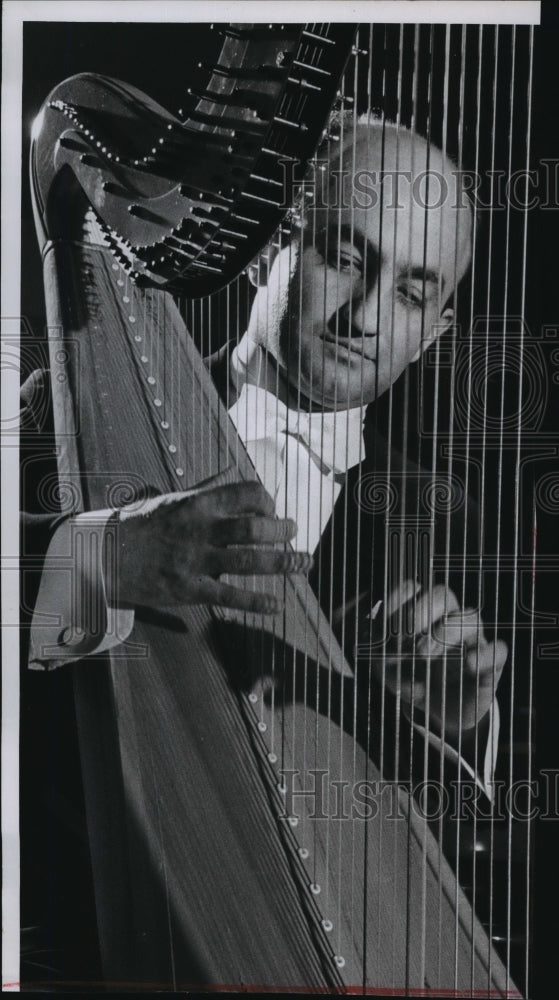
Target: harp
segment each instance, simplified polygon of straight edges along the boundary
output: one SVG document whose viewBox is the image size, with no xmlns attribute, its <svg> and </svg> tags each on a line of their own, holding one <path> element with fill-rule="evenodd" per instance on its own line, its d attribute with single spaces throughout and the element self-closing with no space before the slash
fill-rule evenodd
<svg viewBox="0 0 559 1000">
<path fill-rule="evenodd" d="M 425 359 L 417 386 L 409 373 L 372 413 L 374 452 L 370 475 L 346 476 L 313 580 L 254 583 L 283 593 L 286 612 L 274 620 L 193 608 L 154 615 L 137 610 L 134 631 L 111 655 L 111 664 L 77 672 L 75 678 L 102 953 L 107 981 L 147 988 L 381 990 L 512 997 L 526 992 L 527 926 L 518 928 L 510 897 L 526 875 L 515 868 L 528 849 L 510 850 L 517 833 L 510 820 L 498 827 L 491 813 L 450 816 L 418 806 L 413 787 L 427 782 L 432 761 L 429 737 L 407 723 L 401 699 L 371 693 L 368 644 L 361 631 L 363 579 L 381 565 L 386 601 L 391 548 L 432 586 L 437 570 L 448 586 L 453 572 L 462 602 L 472 584 L 496 633 L 503 597 L 496 582 L 492 607 L 485 590 L 485 548 L 469 553 L 471 523 L 453 490 L 460 466 L 467 495 L 477 469 L 484 478 L 490 441 L 501 469 L 519 467 L 520 427 L 511 453 L 490 431 L 487 407 L 472 411 L 472 380 L 479 357 L 487 364 L 489 319 L 479 321 L 480 298 L 489 317 L 501 295 L 501 346 L 511 340 L 524 351 L 524 272 L 517 275 L 520 300 L 513 308 L 507 264 L 502 282 L 490 277 L 495 245 L 525 240 L 526 223 L 507 212 L 502 233 L 490 216 L 485 258 L 475 239 L 471 286 L 460 303 L 479 338 L 461 339 L 458 328 Z M 32 162 L 37 228 L 42 239 L 60 477 L 86 510 L 121 506 L 146 484 L 171 493 L 217 475 L 251 478 L 256 474 L 201 357 L 217 346 L 210 336 L 219 323 L 239 337 L 246 286 L 237 273 L 275 232 L 280 251 L 301 232 L 277 196 L 293 163 L 311 159 L 339 86 L 338 132 L 325 137 L 327 161 L 338 146 L 355 150 L 357 114 L 378 115 L 384 142 L 387 120 L 425 135 L 434 149 L 453 150 L 458 172 L 483 160 L 497 174 L 499 128 L 508 135 L 507 170 L 528 165 L 531 40 L 528 31 L 361 26 L 355 39 L 353 27 L 312 24 L 303 27 L 231 25 L 205 91 L 194 94 L 182 120 L 124 83 L 86 75 L 62 83 L 48 99 Z M 430 454 L 406 455 L 416 393 Z M 519 649 L 512 639 L 509 728 L 515 733 L 515 703 L 530 682 L 515 673 Z M 505 844 L 505 913 L 498 916 L 496 860 Z M 442 524 L 442 564 L 428 544 Z M 349 525 L 347 495 L 360 496 L 355 524 Z M 435 759 L 443 785 L 451 767 L 444 753 Z M 466 397 L 460 435 L 451 416 Z M 492 524 L 483 481 L 481 519 Z M 488 87 L 495 100 L 491 110 L 479 99 Z M 361 796 L 345 809 L 346 788 Z M 482 751 L 475 741 L 474 766 L 480 771 Z M 520 937 L 520 958 L 512 956 L 514 937 Z M 508 315 L 521 320 L 511 335 Z M 401 502 L 390 507 L 395 485 Z"/>
</svg>

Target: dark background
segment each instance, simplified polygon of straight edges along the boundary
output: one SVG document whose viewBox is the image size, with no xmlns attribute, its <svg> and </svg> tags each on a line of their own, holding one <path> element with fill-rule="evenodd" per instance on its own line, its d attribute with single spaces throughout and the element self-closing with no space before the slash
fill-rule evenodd
<svg viewBox="0 0 559 1000">
<path fill-rule="evenodd" d="M 22 911 L 23 943 L 22 980 L 28 989 L 51 983 L 79 992 L 101 981 L 72 695 L 72 668 L 45 675 L 22 671 L 22 808 Z M 176 113 L 188 88 L 204 78 L 196 64 L 217 54 L 220 42 L 209 34 L 207 26 L 143 25 L 53 24 L 27 24 L 24 33 L 23 116 L 23 164 L 27 164 L 31 123 L 50 89 L 61 80 L 81 71 L 101 72 L 130 82 Z M 546 905 L 554 884 L 553 903 L 557 901 L 557 820 L 538 824 L 535 872 L 536 932 L 530 964 L 533 970 L 533 996 L 547 997 L 554 984 L 553 958 L 559 926 Z M 557 210 L 530 217 L 528 240 L 527 320 L 531 332 L 559 327 L 556 290 Z M 558 156 L 559 125 L 557 59 L 558 26 L 551 24 L 536 31 L 533 166 L 544 157 Z M 40 261 L 34 231 L 25 169 L 22 211 L 22 310 L 32 348 L 23 355 L 27 369 L 44 363 L 44 312 Z M 536 656 L 536 770 L 557 764 L 556 733 L 558 710 L 555 656 Z M 508 313 L 518 313 L 520 255 L 510 261 L 508 289 L 502 285 L 505 269 L 498 265 L 505 238 L 503 219 L 498 221 L 491 255 L 484 241 L 486 260 L 479 266 L 476 300 L 489 301 L 489 313 L 497 312 L 505 300 Z M 488 510 L 501 498 L 501 546 L 511 552 L 514 470 L 505 466 L 506 494 L 499 494 L 496 479 L 487 481 Z M 547 344 L 543 356 L 548 397 L 537 432 L 557 435 L 557 382 L 551 379 L 558 367 Z M 557 516 L 543 508 L 538 516 L 538 551 L 557 554 Z M 511 68 L 509 47 L 503 43 L 498 74 L 498 118 L 506 118 Z M 537 580 L 536 607 L 539 613 L 557 614 L 557 590 L 543 572 Z M 464 165 L 470 167 L 475 150 L 475 134 L 465 129 Z M 493 113 L 493 88 L 484 91 L 481 115 L 487 124 Z M 373 95 L 373 105 L 384 102 L 387 115 L 393 117 L 396 95 Z M 507 165 L 506 128 L 496 151 L 495 166 Z M 476 120 L 475 93 L 470 85 L 466 97 L 466 119 Z M 383 59 L 390 62 L 390 47 L 398 44 L 395 28 L 386 35 Z M 52 451 L 47 429 L 43 442 L 45 470 L 51 466 Z M 518 218 L 512 219 L 513 245 L 519 254 L 521 239 Z M 458 28 L 451 37 L 453 58 L 460 58 Z M 442 32 L 434 36 L 436 66 L 442 52 Z M 552 631 L 542 629 L 538 634 L 539 644 L 552 642 Z M 491 32 L 486 32 L 485 65 L 490 65 Z M 523 534 L 531 536 L 532 518 L 524 512 Z M 491 163 L 491 148 L 481 149 L 482 167 Z M 435 74 L 435 97 L 440 100 L 441 73 Z M 528 658 L 529 638 L 524 632 L 519 640 Z M 516 723 L 519 741 L 525 733 L 526 721 Z M 431 124 L 433 141 L 438 141 L 436 119 Z M 426 119 L 417 122 L 420 132 L 430 127 Z M 460 94 L 451 94 L 451 105 L 456 105 Z M 488 300 L 487 275 L 493 276 Z M 547 468 L 557 476 L 557 462 Z M 522 162 L 521 148 L 513 153 Z M 534 477 L 543 471 L 535 465 Z M 426 39 L 430 29 L 421 29 Z"/>
</svg>

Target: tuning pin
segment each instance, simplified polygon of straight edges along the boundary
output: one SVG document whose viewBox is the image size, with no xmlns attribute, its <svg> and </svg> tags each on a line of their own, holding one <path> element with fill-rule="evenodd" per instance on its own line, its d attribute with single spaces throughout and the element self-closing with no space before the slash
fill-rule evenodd
<svg viewBox="0 0 559 1000">
<path fill-rule="evenodd" d="M 162 216 L 152 211 L 145 206 L 136 204 L 132 204 L 128 206 L 128 212 L 132 215 L 144 221 L 161 225 L 168 225 L 167 220 Z"/>
<path fill-rule="evenodd" d="M 327 140 L 333 142 L 340 142 L 340 135 L 332 132 L 327 129 L 325 129 L 322 134 L 322 140 Z"/>
<path fill-rule="evenodd" d="M 291 64 L 293 67 L 297 67 L 310 72 L 315 73 L 322 77 L 331 77 L 331 72 L 319 66 L 316 66 L 310 63 L 307 63 L 303 61 L 294 59 Z"/>
<path fill-rule="evenodd" d="M 130 193 L 127 189 L 120 185 L 112 181 L 105 181 L 102 185 L 102 189 L 106 192 L 113 195 L 117 196 L 126 197 L 130 197 Z"/>
<path fill-rule="evenodd" d="M 190 211 L 192 213 L 192 217 L 205 226 L 210 225 L 214 227 L 219 228 L 219 222 L 204 215 L 200 216 L 200 215 L 195 214 L 193 208 L 191 208 Z"/>
<path fill-rule="evenodd" d="M 283 162 L 298 163 L 300 162 L 298 158 L 287 154 L 279 150 L 267 147 L 262 147 L 260 152 L 265 155 L 271 156 Z"/>
<path fill-rule="evenodd" d="M 100 161 L 93 155 L 89 153 L 82 153 L 80 156 L 80 162 L 84 163 L 84 165 L 94 167 L 100 167 L 101 165 Z"/>
<path fill-rule="evenodd" d="M 193 261 L 191 266 L 205 271 L 209 271 L 218 274 L 223 274 L 222 268 L 212 265 L 206 263 L 197 259 Z"/>
<path fill-rule="evenodd" d="M 259 225 L 259 220 L 246 215 L 242 215 L 238 212 L 231 212 L 231 218 L 245 223 L 249 225 Z"/>
<path fill-rule="evenodd" d="M 83 152 L 84 147 L 83 144 L 70 137 L 66 136 L 61 136 L 59 140 L 60 146 L 64 147 L 62 148 L 73 150 L 79 152 Z"/>
<path fill-rule="evenodd" d="M 191 200 L 204 202 L 204 209 L 210 207 L 214 209 L 220 209 L 227 212 L 229 206 L 233 204 L 233 199 L 224 195 L 221 189 L 208 191 L 201 191 L 186 184 L 182 183 L 179 186 L 179 193 L 181 196 Z"/>
<path fill-rule="evenodd" d="M 320 92 L 322 88 L 317 84 L 313 84 L 309 81 L 302 77 L 297 77 L 289 76 L 287 81 L 290 85 L 295 86 L 304 91 L 311 91 Z"/>
<path fill-rule="evenodd" d="M 244 240 L 248 239 L 248 235 L 245 233 L 230 229 L 229 227 L 222 227 L 220 231 L 221 233 L 231 237 Z"/>
<path fill-rule="evenodd" d="M 169 236 L 165 236 L 163 239 L 163 243 L 169 247 L 172 251 L 192 260 L 195 255 L 195 251 L 186 249 L 183 241 L 182 241 L 175 237 Z"/>
<path fill-rule="evenodd" d="M 213 260 L 224 262 L 227 258 L 224 253 L 210 250 L 205 250 L 201 256 L 205 259 L 209 257 Z M 219 242 L 216 246 L 220 246 Z"/>
<path fill-rule="evenodd" d="M 321 44 L 327 46 L 335 45 L 335 41 L 327 36 L 322 36 L 308 30 L 304 29 L 302 32 L 302 36 L 310 39 L 318 44 Z"/>
<path fill-rule="evenodd" d="M 274 115 L 273 117 L 273 121 L 280 125 L 287 126 L 294 129 L 304 132 L 308 131 L 308 126 L 303 122 L 297 122 Z"/>
<path fill-rule="evenodd" d="M 274 187 L 282 188 L 283 186 L 282 182 L 269 177 L 257 174 L 252 173 L 249 175 L 251 180 L 255 180 L 262 184 L 270 185 Z"/>
</svg>

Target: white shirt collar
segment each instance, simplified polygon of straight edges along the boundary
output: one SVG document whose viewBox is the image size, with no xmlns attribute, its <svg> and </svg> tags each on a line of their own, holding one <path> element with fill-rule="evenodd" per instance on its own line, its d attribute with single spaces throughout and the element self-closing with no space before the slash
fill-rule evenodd
<svg viewBox="0 0 559 1000">
<path fill-rule="evenodd" d="M 342 410 L 319 412 L 307 414 L 285 407 L 285 411 L 292 416 L 291 425 L 297 420 L 313 424 L 315 440 L 319 435 L 319 428 L 323 429 L 325 437 L 336 441 L 335 450 L 335 469 L 337 473 L 343 473 L 359 463 L 364 457 L 362 430 L 365 406 L 359 406 Z M 247 383 L 258 384 L 265 359 L 263 349 L 245 333 L 233 351 L 230 358 L 230 368 L 236 380 L 239 397 L 238 403 L 232 408 L 235 412 L 237 426 L 241 436 L 245 441 L 253 437 L 250 426 L 240 426 L 237 422 L 244 408 L 240 398 Z M 283 404 L 276 403 L 283 411 Z"/>
</svg>

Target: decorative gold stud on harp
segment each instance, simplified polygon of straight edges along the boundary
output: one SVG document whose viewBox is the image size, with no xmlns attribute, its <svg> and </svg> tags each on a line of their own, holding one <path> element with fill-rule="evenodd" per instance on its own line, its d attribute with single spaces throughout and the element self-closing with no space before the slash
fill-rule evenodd
<svg viewBox="0 0 559 1000">
<path fill-rule="evenodd" d="M 483 554 L 465 558 L 472 528 L 465 484 L 453 469 L 456 441 L 447 430 L 442 453 L 437 450 L 438 413 L 434 411 L 430 455 L 408 453 L 405 435 L 413 424 L 413 387 L 405 373 L 399 390 L 386 385 L 388 436 L 378 408 L 367 415 L 370 433 L 354 464 L 329 479 L 333 496 L 310 583 L 290 578 L 258 584 L 282 594 L 286 610 L 279 616 L 236 615 L 196 606 L 156 616 L 138 608 L 133 632 L 110 653 L 111 664 L 76 672 L 76 698 L 83 754 L 102 955 L 107 980 L 151 987 L 420 991 L 449 995 L 519 995 L 510 970 L 510 905 L 505 950 L 496 947 L 492 874 L 489 913 L 477 914 L 476 859 L 463 862 L 461 837 L 472 840 L 471 826 L 418 809 L 408 787 L 419 771 L 427 782 L 435 741 L 423 699 L 421 726 L 386 674 L 403 668 L 384 659 L 380 696 L 371 694 L 371 621 L 362 604 L 379 590 L 386 609 L 390 581 L 420 574 L 424 593 L 433 595 L 437 571 L 447 585 L 455 572 L 462 607 Z M 465 177 L 465 146 L 486 151 L 484 108 L 464 110 L 467 89 L 486 86 L 500 31 L 360 26 L 311 24 L 226 26 L 222 54 L 180 118 L 122 82 L 86 73 L 61 83 L 48 98 L 33 146 L 32 177 L 36 219 L 43 252 L 60 477 L 78 486 L 81 508 L 92 511 L 114 506 L 119 487 L 140 482 L 167 493 L 190 488 L 210 477 L 254 479 L 256 471 L 197 346 L 225 347 L 208 336 L 219 321 L 239 338 L 244 332 L 242 270 L 274 236 L 273 258 L 289 260 L 299 282 L 286 314 L 294 326 L 313 290 L 296 268 L 311 251 L 336 272 L 336 307 L 322 318 L 337 361 L 349 357 L 368 280 L 382 288 L 384 260 L 396 261 L 402 241 L 383 201 L 384 228 L 355 256 L 342 261 L 341 212 L 350 212 L 345 241 L 351 245 L 365 201 L 401 169 L 426 219 L 430 208 L 412 167 L 443 186 L 453 165 L 469 226 L 479 212 Z M 411 297 L 410 281 L 421 286 L 418 316 L 425 315 L 424 286 L 428 284 L 448 328 L 459 313 L 458 279 L 471 269 L 470 314 L 479 285 L 477 240 L 454 268 L 450 294 L 426 265 L 434 222 L 423 224 L 422 267 L 403 271 L 395 295 Z M 347 204 L 319 205 L 321 165 L 338 173 L 338 193 L 373 135 L 379 148 Z M 524 76 L 510 91 L 510 114 L 529 115 L 530 37 L 511 35 L 511 51 Z M 289 217 L 295 189 L 322 141 L 307 221 Z M 459 732 L 449 765 L 440 738 L 436 750 L 441 787 L 460 760 L 467 738 Z M 437 232 L 439 260 L 460 245 L 458 225 Z M 453 398 L 428 371 L 422 390 L 452 411 Z M 362 295 L 343 300 L 342 283 L 360 266 Z M 322 134 L 332 105 L 341 104 L 336 136 Z M 471 349 L 454 334 L 448 368 Z M 412 685 L 430 687 L 414 651 Z M 442 481 L 447 492 L 440 519 L 433 498 Z M 480 749 L 475 743 L 472 782 L 479 791 Z M 444 561 L 432 547 L 441 521 Z M 437 373 L 445 366 L 438 339 L 434 347 Z M 513 155 L 528 160 L 526 136 Z M 473 822 L 474 837 L 483 848 L 482 823 Z M 335 251 L 324 246 L 338 227 Z M 422 327 L 418 354 L 431 335 Z M 399 742 L 387 749 L 389 727 Z M 454 869 L 445 855 L 455 846 Z M 457 532 L 463 549 L 450 548 Z"/>
</svg>

